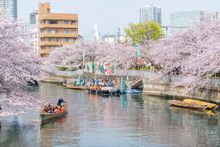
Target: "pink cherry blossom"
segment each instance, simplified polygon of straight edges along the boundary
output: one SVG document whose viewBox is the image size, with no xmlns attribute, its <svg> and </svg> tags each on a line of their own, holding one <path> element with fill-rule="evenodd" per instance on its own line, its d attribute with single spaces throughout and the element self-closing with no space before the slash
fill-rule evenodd
<svg viewBox="0 0 220 147">
<path fill-rule="evenodd" d="M 181 33 L 179 33 L 169 37 L 161 39 L 158 41 L 149 43 L 142 46 L 147 53 L 142 55 L 145 62 L 151 62 L 155 65 L 159 65 L 163 68 L 160 72 L 164 74 L 164 75 L 168 74 L 173 74 L 178 73 L 181 77 L 182 80 L 177 82 L 179 86 L 182 85 L 193 88 L 198 87 L 211 86 L 207 84 L 210 79 L 210 76 L 220 71 L 220 59 L 219 61 L 220 53 L 220 24 L 215 22 L 206 22 L 199 24 L 193 28 Z"/>
<path fill-rule="evenodd" d="M 46 61 L 45 64 L 49 65 L 60 66 L 65 66 L 82 65 L 85 60 L 85 62 L 90 61 L 102 65 L 113 64 L 116 68 L 125 69 L 131 66 L 135 62 L 136 58 L 135 52 L 135 48 L 129 45 L 125 44 L 112 44 L 97 42 L 86 42 L 82 41 L 77 44 L 72 46 L 65 46 L 58 48 L 55 49 L 50 55 Z"/>
<path fill-rule="evenodd" d="M 17 113 L 22 110 L 23 112 L 28 108 L 32 109 L 32 106 L 37 103 L 36 99 L 28 91 L 24 90 L 27 84 L 27 81 L 31 78 L 38 79 L 40 74 L 40 65 L 39 67 L 40 62 L 39 58 L 34 54 L 33 49 L 28 46 L 24 43 L 23 38 L 27 35 L 22 31 L 21 22 L 17 21 L 13 21 L 7 18 L 5 14 L 0 14 L 0 72 L 0 103 L 4 104 L 9 107 L 4 109 L 3 105 L 3 111 L 10 111 Z"/>
</svg>

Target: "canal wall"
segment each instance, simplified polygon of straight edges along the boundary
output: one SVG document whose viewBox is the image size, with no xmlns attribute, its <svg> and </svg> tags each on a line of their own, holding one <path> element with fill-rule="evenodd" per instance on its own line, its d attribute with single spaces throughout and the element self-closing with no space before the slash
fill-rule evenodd
<svg viewBox="0 0 220 147">
<path fill-rule="evenodd" d="M 53 68 L 47 68 L 47 69 L 44 73 L 42 80 L 42 82 L 59 83 L 63 83 L 65 79 L 66 80 L 68 84 L 69 83 L 76 79 L 79 75 L 86 79 L 91 78 L 110 78 L 114 79 L 118 78 L 123 77 L 127 83 L 131 82 L 132 81 L 142 79 L 143 81 L 143 95 L 147 95 L 163 97 L 170 98 L 179 99 L 187 97 L 202 100 L 213 102 L 220 104 L 220 95 L 219 90 L 220 80 L 218 79 L 213 79 L 209 82 L 212 86 L 212 88 L 208 90 L 206 89 L 194 89 L 193 91 L 187 92 L 186 92 L 184 87 L 178 86 L 177 87 L 174 83 L 179 79 L 179 77 L 173 76 L 166 76 L 160 79 L 161 80 L 156 80 L 156 82 L 152 79 L 156 78 L 158 74 L 154 72 L 138 71 L 133 70 L 127 71 L 115 71 L 114 74 L 110 75 L 104 75 L 98 72 L 94 73 L 95 74 L 88 73 L 84 73 L 83 70 L 73 71 L 75 72 L 69 71 L 58 71 L 57 69 Z"/>
<path fill-rule="evenodd" d="M 186 91 L 185 87 L 177 86 L 174 83 L 175 80 L 172 80 L 172 77 L 163 78 L 165 79 L 165 80 L 158 82 L 152 82 L 152 80 L 148 78 L 144 77 L 146 78 L 143 78 L 144 87 L 143 94 L 147 95 L 165 97 L 174 99 L 191 98 L 199 100 L 203 100 L 220 104 L 220 94 L 219 89 L 217 85 L 220 84 L 220 83 L 219 79 L 212 79 L 210 83 L 213 83 L 210 85 L 213 85 L 209 90 L 205 89 L 197 88 L 191 91 Z"/>
</svg>

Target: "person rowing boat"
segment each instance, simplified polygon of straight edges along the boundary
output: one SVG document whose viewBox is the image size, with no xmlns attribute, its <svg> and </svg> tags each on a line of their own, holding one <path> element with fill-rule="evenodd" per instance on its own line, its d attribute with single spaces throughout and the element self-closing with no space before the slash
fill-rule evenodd
<svg viewBox="0 0 220 147">
<path fill-rule="evenodd" d="M 61 98 L 57 101 L 57 105 L 55 106 L 54 106 L 50 104 L 46 105 L 41 113 L 41 117 L 43 121 L 46 120 L 48 120 L 54 118 L 60 117 L 67 113 L 67 109 L 66 102 Z"/>
<path fill-rule="evenodd" d="M 63 102 L 64 103 L 67 103 L 61 98 L 60 98 L 57 103 L 57 106 L 61 106 Z"/>
<path fill-rule="evenodd" d="M 57 106 L 55 106 L 51 104 L 46 105 L 43 110 L 44 112 L 49 113 L 59 113 L 65 110 L 66 108 L 66 103 L 61 97 L 57 102 Z"/>
</svg>

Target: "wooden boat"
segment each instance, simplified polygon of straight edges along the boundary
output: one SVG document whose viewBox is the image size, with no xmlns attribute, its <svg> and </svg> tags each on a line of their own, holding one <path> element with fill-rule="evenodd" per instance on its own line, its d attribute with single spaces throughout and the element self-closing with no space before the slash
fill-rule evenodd
<svg viewBox="0 0 220 147">
<path fill-rule="evenodd" d="M 127 94 L 141 94 L 143 92 L 141 90 L 131 89 L 126 89 L 125 92 Z"/>
<path fill-rule="evenodd" d="M 104 95 L 119 95 L 120 93 L 120 89 L 107 86 L 103 87 L 101 87 L 98 92 L 99 94 Z"/>
<path fill-rule="evenodd" d="M 57 118 L 61 117 L 66 114 L 67 114 L 68 110 L 67 112 L 67 107 L 64 111 L 57 113 L 49 113 L 43 112 L 40 114 L 42 121 L 45 121 Z"/>
<path fill-rule="evenodd" d="M 88 92 L 91 93 L 97 93 L 100 88 L 100 86 L 91 86 L 89 87 L 88 88 Z"/>
<path fill-rule="evenodd" d="M 137 80 L 133 82 L 131 86 L 132 89 L 143 89 L 143 81 L 141 80 Z"/>
<path fill-rule="evenodd" d="M 88 88 L 85 86 L 75 86 L 71 84 L 63 84 L 63 86 L 69 89 L 82 90 L 86 90 Z"/>
<path fill-rule="evenodd" d="M 208 106 L 206 105 L 191 104 L 183 101 L 177 100 L 171 100 L 169 101 L 170 105 L 180 107 L 187 108 L 200 111 L 206 110 Z"/>
<path fill-rule="evenodd" d="M 184 99 L 183 102 L 188 103 L 194 105 L 198 105 L 207 106 L 207 110 L 212 110 L 217 108 L 218 106 L 216 104 L 203 101 L 196 100 L 190 99 Z"/>
</svg>

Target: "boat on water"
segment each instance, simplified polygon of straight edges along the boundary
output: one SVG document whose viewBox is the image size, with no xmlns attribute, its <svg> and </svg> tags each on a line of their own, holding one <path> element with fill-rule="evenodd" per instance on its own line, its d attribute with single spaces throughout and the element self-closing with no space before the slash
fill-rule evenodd
<svg viewBox="0 0 220 147">
<path fill-rule="evenodd" d="M 135 81 L 131 84 L 131 88 L 134 89 L 143 89 L 143 81 L 141 80 L 137 80 Z"/>
<path fill-rule="evenodd" d="M 175 106 L 179 107 L 192 109 L 195 110 L 202 111 L 207 109 L 207 106 L 199 105 L 190 104 L 179 100 L 170 100 L 169 102 L 171 106 Z"/>
<path fill-rule="evenodd" d="M 69 89 L 82 90 L 86 90 L 88 88 L 85 86 L 75 86 L 72 84 L 65 84 L 64 82 L 63 86 Z"/>
<path fill-rule="evenodd" d="M 67 110 L 67 106 L 65 101 L 61 98 L 57 101 L 57 105 L 55 106 L 51 104 L 45 105 L 41 112 L 40 116 L 41 116 L 42 121 L 50 120 L 56 118 L 58 118 L 64 115 L 68 112 Z"/>
<path fill-rule="evenodd" d="M 126 89 L 125 92 L 127 94 L 142 94 L 142 91 L 141 90 L 133 89 Z"/>
<path fill-rule="evenodd" d="M 97 85 L 93 86 L 90 86 L 87 88 L 89 93 L 96 94 L 100 88 L 100 86 L 95 86 Z"/>
<path fill-rule="evenodd" d="M 102 87 L 98 90 L 98 94 L 105 95 L 119 95 L 120 93 L 120 89 L 108 86 L 104 86 L 106 87 Z"/>
<path fill-rule="evenodd" d="M 67 108 L 61 112 L 57 113 L 51 113 L 43 112 L 40 114 L 42 121 L 53 120 L 51 119 L 59 118 L 68 113 Z"/>
<path fill-rule="evenodd" d="M 195 105 L 198 105 L 207 106 L 207 110 L 213 110 L 217 108 L 219 106 L 213 103 L 202 101 L 190 99 L 184 99 L 183 102 Z"/>
<path fill-rule="evenodd" d="M 170 105 L 175 106 L 186 108 L 197 110 L 213 110 L 217 108 L 217 105 L 213 103 L 209 103 L 207 102 L 201 101 L 190 99 L 184 99 L 183 101 L 177 100 L 171 100 L 169 101 Z"/>
</svg>

